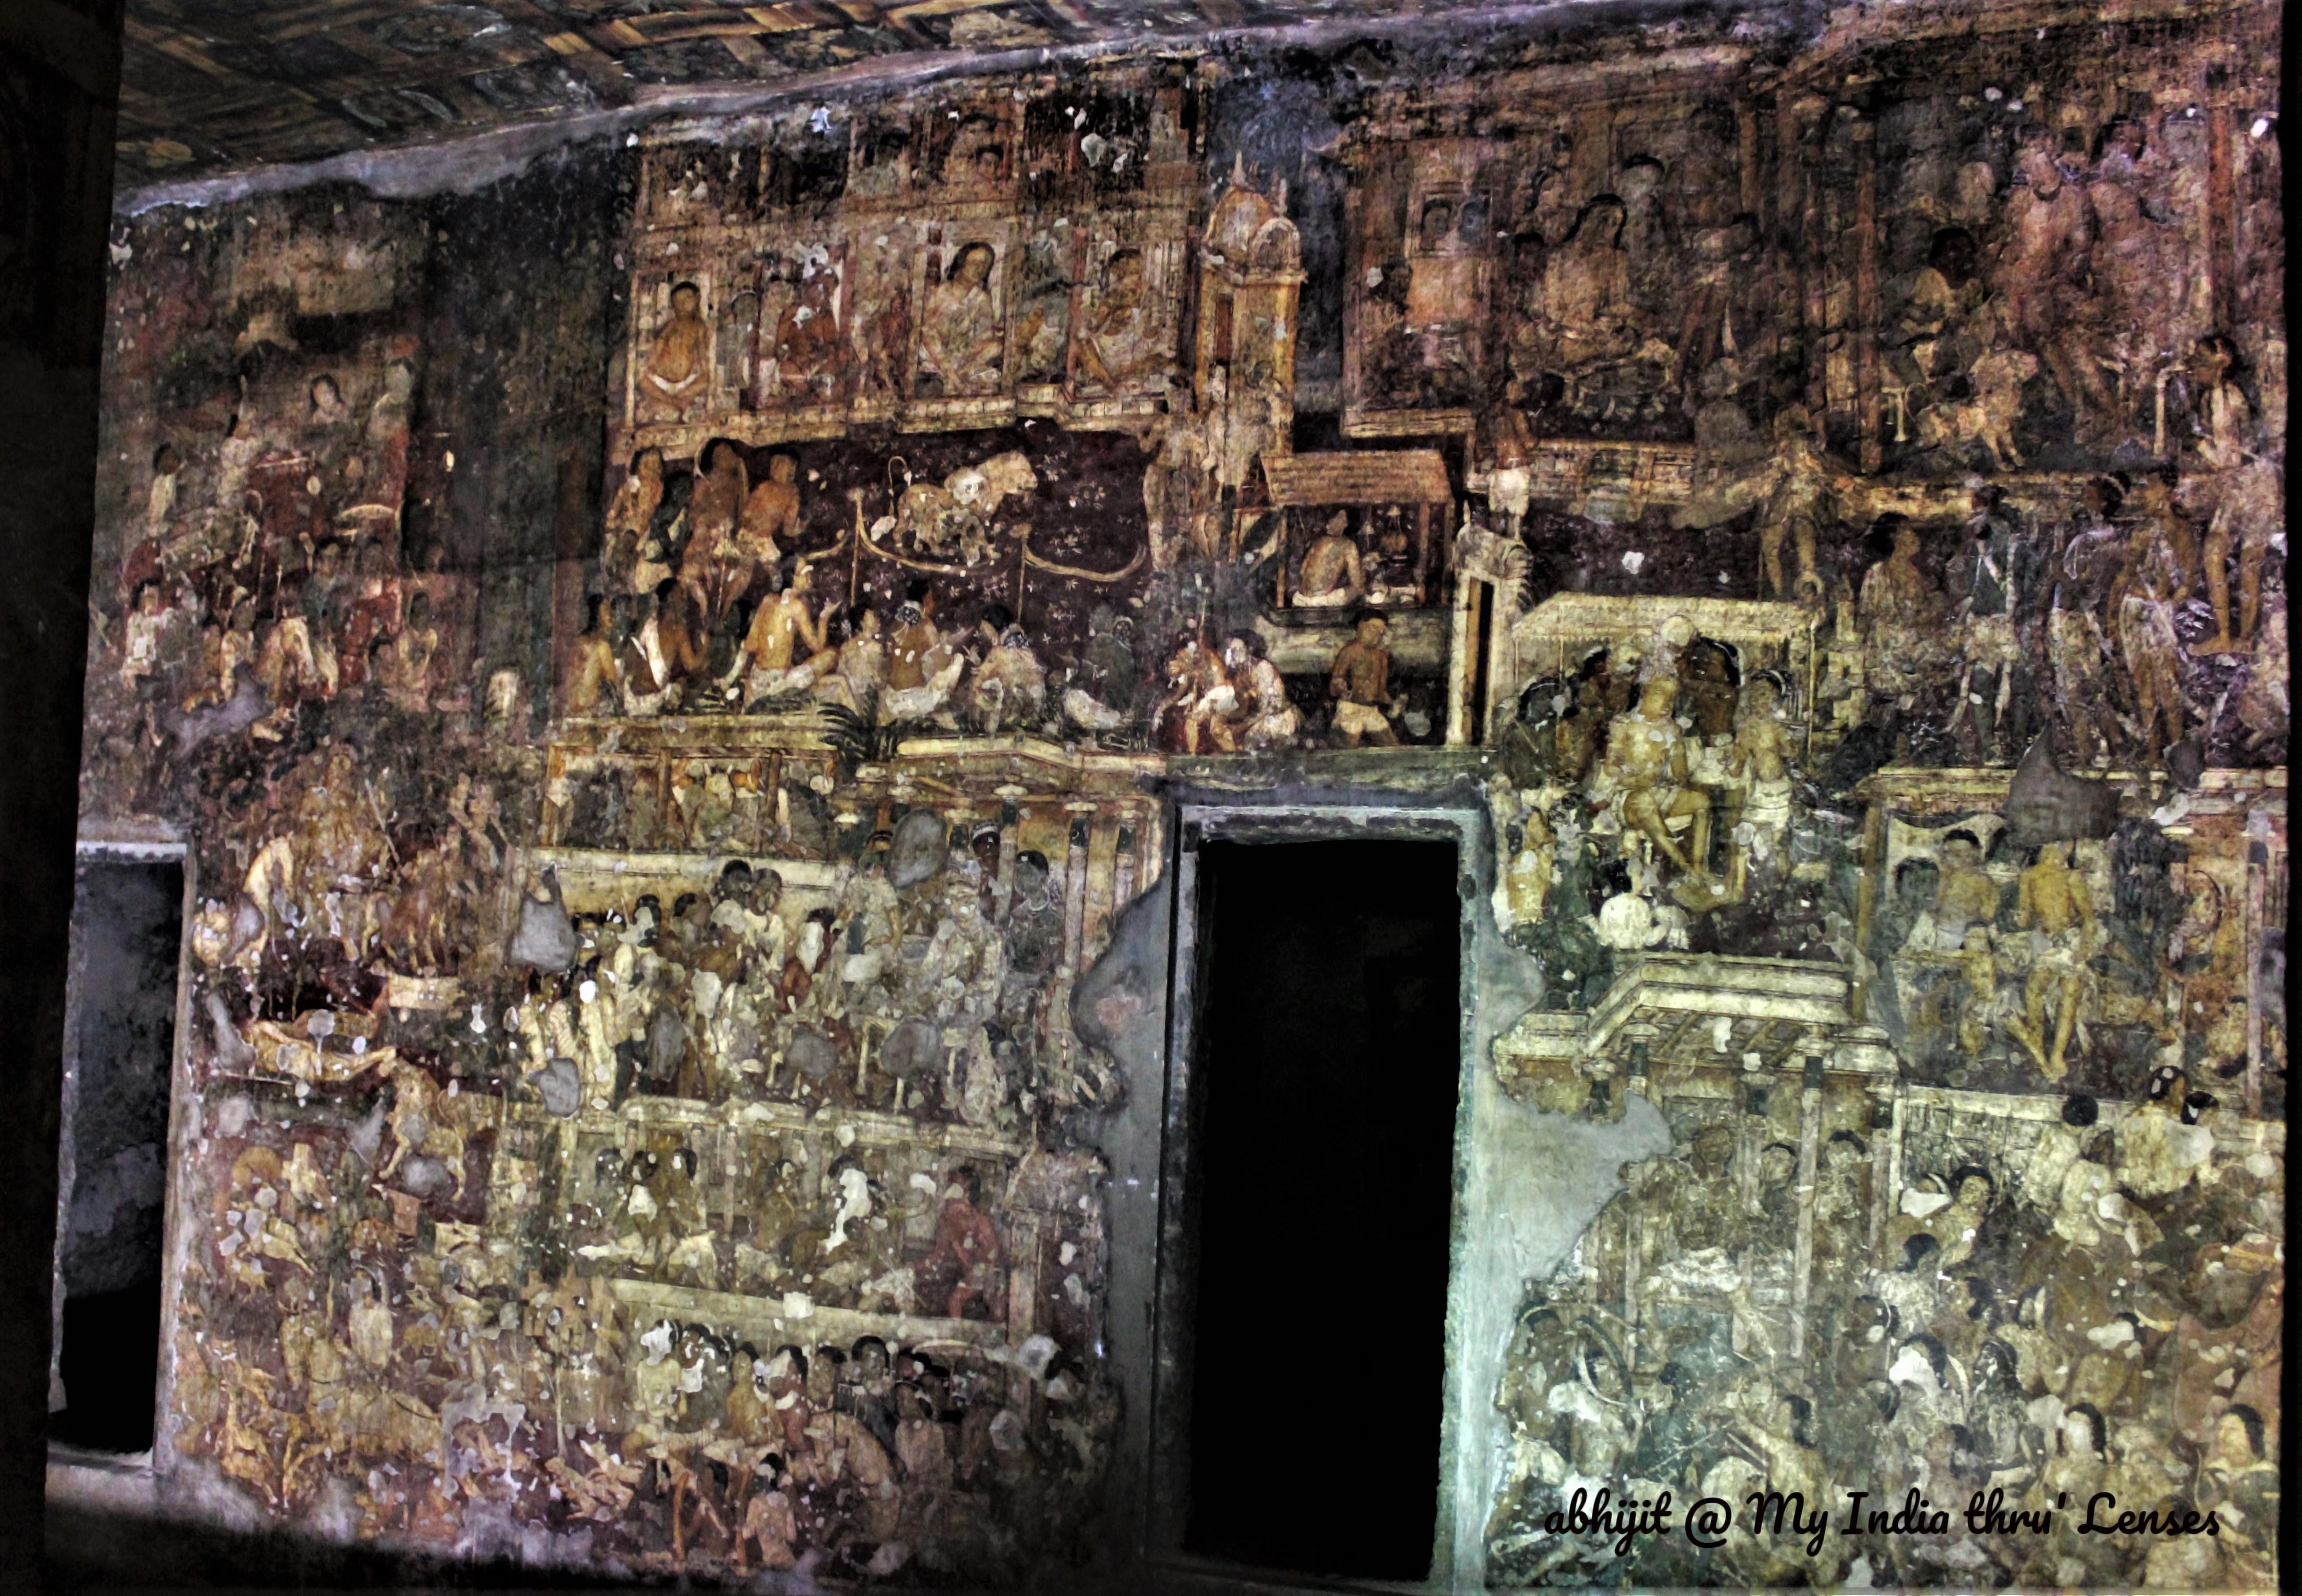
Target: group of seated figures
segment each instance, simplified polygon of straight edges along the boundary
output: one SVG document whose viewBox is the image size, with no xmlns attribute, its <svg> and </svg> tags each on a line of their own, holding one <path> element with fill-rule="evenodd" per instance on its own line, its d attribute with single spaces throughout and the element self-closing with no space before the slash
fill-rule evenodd
<svg viewBox="0 0 2302 1596">
<path fill-rule="evenodd" d="M 684 499 L 668 498 L 660 450 L 641 450 L 612 503 L 600 566 L 602 590 L 592 594 L 562 704 L 576 716 L 762 711 L 830 706 L 869 725 L 927 723 L 974 732 L 1033 727 L 1066 708 L 1051 698 L 1048 669 L 1012 606 L 991 601 L 971 626 L 941 624 L 935 584 L 913 575 L 886 614 L 857 598 L 836 608 L 818 593 L 816 567 L 828 553 L 794 553 L 803 533 L 802 488 L 794 456 L 777 453 L 755 483 L 740 449 L 723 441 L 706 450 Z M 850 537 L 894 536 L 903 555 L 985 564 L 1002 501 L 1038 484 L 1025 457 L 1013 450 L 952 474 L 945 483 L 912 483 L 869 534 L 860 525 Z M 1071 683 L 1082 700 L 1071 718 L 1090 732 L 1101 728 L 1085 682 Z"/>
<path fill-rule="evenodd" d="M 753 1145 L 722 1167 L 707 1167 L 685 1142 L 667 1152 L 603 1146 L 592 1156 L 586 1198 L 571 1208 L 571 1247 L 589 1267 L 626 1278 L 786 1300 L 793 1293 L 829 1306 L 1003 1321 L 1009 1304 L 999 1229 L 984 1210 L 981 1175 L 970 1165 L 956 1165 L 942 1178 L 924 1166 L 891 1191 L 897 1155 L 861 1149 L 834 1158 L 819 1183 L 772 1148 Z M 933 1240 L 922 1249 L 915 1233 L 931 1223 Z"/>
<path fill-rule="evenodd" d="M 1261 632 L 1242 627 L 1216 641 L 1203 624 L 1181 628 L 1160 668 L 1155 694 L 1134 648 L 1134 620 L 1102 608 L 1081 660 L 1052 674 L 1012 608 L 992 601 L 972 626 L 939 626 L 933 584 L 914 577 L 889 618 L 861 604 L 836 616 L 812 604 L 812 566 L 803 561 L 763 567 L 753 580 L 768 589 L 756 606 L 735 597 L 723 622 L 714 624 L 689 585 L 667 576 L 651 593 L 593 598 L 564 707 L 573 715 L 650 715 L 702 710 L 760 713 L 828 708 L 865 724 L 957 732 L 1032 731 L 1070 741 L 1129 741 L 1144 701 L 1155 746 L 1176 753 L 1264 752 L 1294 746 L 1310 735 L 1313 719 L 1292 699 Z M 1430 716 L 1392 688 L 1388 614 L 1371 606 L 1356 611 L 1350 638 L 1336 651 L 1323 707 L 1329 737 L 1340 746 L 1386 745 L 1430 735 Z M 1416 601 L 1411 567 L 1399 583 L 1376 567 L 1374 585 L 1356 562 L 1321 603 L 1339 607 L 1391 593 Z"/>
<path fill-rule="evenodd" d="M 1020 852 L 1005 881 L 971 851 L 928 878 L 897 886 L 889 871 L 889 840 L 883 833 L 803 917 L 787 912 L 778 872 L 734 861 L 708 891 L 679 894 L 667 912 L 656 895 L 642 895 L 627 909 L 575 916 L 576 962 L 562 972 L 531 971 L 526 997 L 508 1016 L 522 1045 L 524 1079 L 554 1113 L 609 1113 L 635 1096 L 877 1109 L 990 1130 L 1012 1130 L 1046 1105 L 1095 1095 L 1096 1061 L 1071 1057 L 1047 1012 L 1049 979 L 1063 955 L 1063 911 L 1052 866 L 1036 850 Z M 997 830 L 985 827 L 981 845 L 996 864 Z"/>
<path fill-rule="evenodd" d="M 1550 975 L 1603 979 L 1608 953 L 1686 946 L 1690 916 L 1744 902 L 1756 884 L 1778 884 L 1788 876 L 1802 727 L 1791 718 L 1791 686 L 1780 670 L 1743 672 L 1733 647 L 1697 634 L 1683 616 L 1665 620 L 1651 641 L 1594 647 L 1567 676 L 1540 679 L 1525 689 L 1500 743 L 1500 767 L 1490 792 L 1500 852 L 1496 897 L 1499 920 L 1516 946 L 1559 957 Z M 1553 906 L 1588 900 L 1594 911 L 1552 913 Z M 1579 966 L 1567 942 L 1585 949 Z"/>
</svg>

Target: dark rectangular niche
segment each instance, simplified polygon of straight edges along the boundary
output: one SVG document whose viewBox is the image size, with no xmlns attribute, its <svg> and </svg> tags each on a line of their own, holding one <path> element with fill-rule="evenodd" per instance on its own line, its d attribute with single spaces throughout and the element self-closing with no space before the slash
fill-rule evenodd
<svg viewBox="0 0 2302 1596">
<path fill-rule="evenodd" d="M 73 1163 L 59 1247 L 57 1289 L 63 1298 L 58 1360 L 65 1406 L 49 1415 L 51 1441 L 105 1452 L 140 1453 L 153 1445 L 160 1315 L 167 1132 L 184 872 L 179 861 L 82 861 L 77 873 L 68 1040 L 78 1074 L 62 1130 Z"/>
<path fill-rule="evenodd" d="M 1204 956 L 1189 1161 L 1196 1239 L 1183 1550 L 1213 1559 L 1332 1577 L 1412 1581 L 1426 1578 L 1433 1554 L 1459 1057 L 1459 915 L 1452 842 L 1359 840 L 1290 843 L 1209 842 L 1199 853 L 1198 928 Z M 1376 1336 L 1334 1332 L 1353 1322 L 1382 1326 Z"/>
</svg>

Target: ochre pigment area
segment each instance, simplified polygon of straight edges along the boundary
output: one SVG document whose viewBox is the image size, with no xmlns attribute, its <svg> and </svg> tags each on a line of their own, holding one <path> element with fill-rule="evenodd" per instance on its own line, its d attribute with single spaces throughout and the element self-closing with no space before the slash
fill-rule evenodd
<svg viewBox="0 0 2302 1596">
<path fill-rule="evenodd" d="M 1541 1215 L 1458 1205 L 1453 1285 L 1451 1333 L 1438 1576 L 1466 1583 L 2261 1587 L 2274 1580 L 2281 1430 L 2288 692 L 2282 480 L 2286 392 L 2276 7 L 1944 4 L 1875 18 L 1652 21 L 1132 53 L 685 121 L 559 151 L 479 191 L 388 198 L 345 186 L 137 212 L 114 234 L 81 828 L 87 842 L 181 844 L 190 885 L 172 1121 L 159 1470 L 315 1533 L 606 1569 L 960 1584 L 1107 1570 L 1149 1523 L 1179 1437 L 1148 1402 L 1185 1236 L 1155 1222 L 1169 1067 L 1170 893 L 1203 806 L 1263 807 L 1345 836 L 1356 812 L 1439 813 L 1466 838 L 1465 1189 L 1545 1204 Z M 1715 1545 L 1557 1527 L 1575 1493 L 1742 1500 L 1768 1484 L 1844 1513 L 1846 1491 L 1952 1508 L 1946 1529 L 1869 1539 L 1739 1528 Z M 1290 1402 L 1366 1401 L 1348 1334 L 1273 1366 Z M 1574 1197 L 1516 1150 L 1661 1148 Z M 1238 1329 L 1229 1357 L 1383 1293 L 1368 1274 Z M 2215 1514 L 2214 1536 L 2079 1535 L 2095 1492 L 2129 1511 Z M 1990 1491 L 2051 1527 L 1978 1533 L 1961 1514 Z"/>
</svg>

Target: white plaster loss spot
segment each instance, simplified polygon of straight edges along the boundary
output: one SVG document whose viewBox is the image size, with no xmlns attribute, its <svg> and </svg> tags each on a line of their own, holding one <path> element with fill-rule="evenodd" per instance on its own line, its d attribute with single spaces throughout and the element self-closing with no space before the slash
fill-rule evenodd
<svg viewBox="0 0 2302 1596">
<path fill-rule="evenodd" d="M 835 1128 L 835 1138 L 843 1148 L 853 1146 L 856 1134 L 852 1125 L 843 1123 Z"/>
<path fill-rule="evenodd" d="M 2135 1339 L 2133 1326 L 2122 1318 L 2088 1330 L 2086 1333 L 2088 1340 L 2099 1348 L 2109 1350 L 2132 1342 Z"/>
<path fill-rule="evenodd" d="M 1641 569 L 1645 562 L 1645 557 L 1641 550 L 1629 550 L 1625 552 L 1621 559 L 1623 568 L 1628 573 L 1635 575 Z"/>
<path fill-rule="evenodd" d="M 1727 1051 L 1732 1034 L 1734 1022 L 1731 1016 L 1720 1015 L 1714 1018 L 1712 1024 L 1712 1046 L 1715 1053 L 1723 1054 Z"/>
<path fill-rule="evenodd" d="M 1067 1268 L 1074 1260 L 1077 1255 L 1077 1247 L 1073 1242 L 1064 1241 L 1059 1250 L 1059 1263 Z"/>
<path fill-rule="evenodd" d="M 1938 1383 L 1925 1353 L 1917 1346 L 1905 1346 L 1888 1370 L 1887 1378 L 1890 1383 L 1905 1385 L 1928 1392 L 1937 1390 Z"/>
<path fill-rule="evenodd" d="M 914 1172 L 908 1182 L 909 1187 L 921 1190 L 932 1197 L 936 1194 L 937 1187 L 933 1177 L 922 1172 Z"/>
<path fill-rule="evenodd" d="M 1946 1193 L 1909 1189 L 1903 1194 L 1900 1211 L 1905 1215 L 1923 1219 L 1949 1205 L 1953 1198 Z"/>
<path fill-rule="evenodd" d="M 817 134 L 827 134 L 830 128 L 830 113 L 828 106 L 819 106 L 815 109 L 811 117 L 810 125 L 811 131 Z"/>
<path fill-rule="evenodd" d="M 2249 1175 L 2260 1180 L 2267 1180 L 2276 1172 L 2277 1163 L 2269 1154 L 2258 1152 L 2247 1156 L 2243 1162 L 2243 1167 Z"/>
<path fill-rule="evenodd" d="M 452 450 L 444 452 L 443 462 L 445 469 L 451 472 L 456 468 L 456 457 Z"/>
</svg>

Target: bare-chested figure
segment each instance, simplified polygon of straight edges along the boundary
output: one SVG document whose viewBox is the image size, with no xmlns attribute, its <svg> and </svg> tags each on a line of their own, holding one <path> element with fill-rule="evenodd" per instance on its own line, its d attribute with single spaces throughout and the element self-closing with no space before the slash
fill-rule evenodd
<svg viewBox="0 0 2302 1596">
<path fill-rule="evenodd" d="M 1194 704 L 1186 729 L 1186 752 L 1201 752 L 1204 740 L 1218 752 L 1233 752 L 1243 747 L 1256 751 L 1290 745 L 1298 728 L 1299 717 L 1288 700 L 1282 678 L 1258 633 L 1235 632 L 1225 643 L 1221 657 L 1225 679 Z"/>
<path fill-rule="evenodd" d="M 615 711 L 621 707 L 621 681 L 613 638 L 610 634 L 601 595 L 591 595 L 587 600 L 588 621 L 584 631 L 576 640 L 574 660 L 566 693 L 566 712 L 573 717 Z"/>
<path fill-rule="evenodd" d="M 2123 535 L 2113 521 L 2125 495 L 2113 479 L 2100 477 L 2090 480 L 2082 490 L 2083 508 L 2074 521 L 2053 573 L 2045 639 L 2057 707 L 2077 748 L 2098 765 L 2107 765 L 2122 740 L 2108 668 L 2111 647 L 2104 613 L 2113 576 L 2122 554 Z"/>
<path fill-rule="evenodd" d="M 607 517 L 607 534 L 601 558 L 603 574 L 609 578 L 616 593 L 646 590 L 634 586 L 640 549 L 648 540 L 665 491 L 660 450 L 648 448 L 632 458 L 630 473 L 618 489 Z"/>
<path fill-rule="evenodd" d="M 962 1318 L 967 1305 L 979 1297 L 995 1314 L 1004 1305 L 1001 1270 L 1003 1253 L 996 1229 L 990 1216 L 982 1210 L 980 1179 L 971 1168 L 956 1171 L 937 1221 L 934 1247 L 920 1270 L 927 1273 L 940 1264 L 957 1264 L 959 1273 L 945 1309 L 948 1317 Z"/>
<path fill-rule="evenodd" d="M 1973 926 L 1994 926 L 2003 896 L 1998 884 L 1981 868 L 1981 849 L 1978 839 L 1970 831 L 1962 828 L 1951 831 L 1941 845 L 1939 875 L 1930 910 L 1936 951 L 1952 953 L 1964 946 L 1967 930 Z"/>
<path fill-rule="evenodd" d="M 790 455 L 779 454 L 770 458 L 768 477 L 752 488 L 743 506 L 735 542 L 738 558 L 753 568 L 780 558 L 786 545 L 795 540 L 801 527 L 801 494 L 797 481 L 797 463 Z"/>
<path fill-rule="evenodd" d="M 1673 526 L 1700 530 L 1717 525 L 1758 505 L 1761 572 L 1772 596 L 1821 601 L 1824 592 L 1817 555 L 1820 526 L 1830 514 L 1829 497 L 1853 481 L 1852 476 L 1822 451 L 1813 440 L 1811 421 L 1804 407 L 1794 403 L 1777 414 L 1771 424 L 1772 450 L 1758 452 L 1741 470 L 1718 476 L 1671 515 Z M 1787 547 L 1794 561 L 1786 575 L 1783 556 Z"/>
<path fill-rule="evenodd" d="M 1170 570 L 1187 559 L 1213 559 L 1218 540 L 1213 528 L 1218 518 L 1212 514 L 1215 480 L 1206 417 L 1188 410 L 1180 414 L 1155 416 L 1138 433 L 1138 443 L 1149 459 L 1143 471 L 1142 491 L 1154 569 Z"/>
<path fill-rule="evenodd" d="M 812 567 L 802 562 L 794 568 L 787 586 L 761 603 L 752 619 L 736 659 L 722 685 L 744 681 L 744 701 L 803 692 L 837 663 L 837 651 L 825 647 L 828 616 L 811 613 L 806 601 L 813 587 Z"/>
<path fill-rule="evenodd" d="M 1329 519 L 1321 536 L 1314 542 L 1305 557 L 1293 603 L 1299 607 L 1342 607 L 1357 601 L 1365 590 L 1363 556 L 1356 542 L 1348 535 L 1348 514 L 1339 511 Z"/>
<path fill-rule="evenodd" d="M 981 626 L 989 643 L 970 685 L 969 699 L 979 725 L 987 732 L 1035 724 L 1044 710 L 1046 699 L 1046 669 L 1034 651 L 1028 634 L 1002 607 L 994 607 L 1001 613 L 996 625 L 990 617 Z"/>
<path fill-rule="evenodd" d="M 2008 232 L 1996 277 L 2004 327 L 2015 343 L 2037 353 L 2076 416 L 2081 432 L 2091 432 L 2112 418 L 2115 402 L 2098 364 L 2086 345 L 2096 309 L 2088 288 L 2088 251 L 2094 240 L 2094 211 L 2084 190 L 2066 181 L 2047 136 L 2041 130 L 2028 140 L 2015 164 L 2020 184 L 2006 201 Z"/>
<path fill-rule="evenodd" d="M 1599 778 L 1619 794 L 1626 853 L 1642 836 L 1684 874 L 1707 875 L 1711 804 L 1707 794 L 1689 783 L 1689 758 L 1674 711 L 1679 684 L 1675 676 L 1659 675 L 1644 684 L 1637 707 L 1613 718 Z M 1685 820 L 1691 827 L 1689 845 L 1683 850 L 1670 836 L 1670 821 Z"/>
<path fill-rule="evenodd" d="M 1394 746 L 1399 740 L 1390 721 L 1402 711 L 1402 702 L 1393 694 L 1388 679 L 1391 657 L 1385 641 L 1389 618 L 1377 609 L 1361 613 L 1354 639 L 1337 652 L 1331 673 L 1328 693 L 1336 701 L 1332 725 L 1346 747 L 1358 747 L 1364 737 L 1377 746 Z"/>
<path fill-rule="evenodd" d="M 2090 980 L 2086 965 L 2097 943 L 2094 906 L 2084 878 L 2071 868 L 2073 845 L 2053 844 L 2038 850 L 2036 861 L 2023 871 L 2018 882 L 2017 928 L 2029 931 L 2034 950 L 2032 966 L 2025 988 L 2023 1015 L 2006 1021 L 2007 1030 L 2029 1052 L 2047 1079 L 2058 1081 L 2067 1071 L 2066 1053 Z M 2049 1037 L 2048 1012 L 2053 1015 Z"/>
<path fill-rule="evenodd" d="M 1777 418 L 1775 461 L 1777 475 L 1759 515 L 1761 566 L 1770 595 L 1819 599 L 1824 592 L 1816 560 L 1819 525 L 1827 514 L 1827 499 L 1835 475 L 1815 443 L 1802 411 L 1794 406 Z M 1793 575 L 1786 583 L 1782 559 L 1785 544 L 1790 545 L 1795 561 Z"/>
<path fill-rule="evenodd" d="M 1781 717 L 1782 684 L 1770 673 L 1754 676 L 1743 690 L 1727 762 L 1729 772 L 1743 788 L 1740 820 L 1735 829 L 1735 844 L 1732 857 L 1730 893 L 1739 896 L 1752 859 L 1763 864 L 1772 859 L 1788 829 L 1793 793 L 1792 760 L 1795 745 L 1791 725 Z"/>
<path fill-rule="evenodd" d="M 2109 122 L 2086 189 L 2096 231 L 2090 262 L 2096 284 L 2103 292 L 2115 353 L 2121 357 L 2121 387 L 2131 391 L 2146 387 L 2158 336 L 2179 321 L 2187 290 L 2187 243 L 2179 229 L 2151 212 L 2157 207 L 2148 188 L 2163 158 L 2151 149 L 2143 122 L 2121 115 Z"/>
<path fill-rule="evenodd" d="M 798 400 L 834 398 L 845 374 L 846 346 L 836 303 L 838 279 L 828 266 L 811 266 L 804 273 L 794 302 L 781 312 L 774 334 L 777 368 L 785 393 Z"/>
<path fill-rule="evenodd" d="M 686 512 L 690 536 L 679 558 L 679 581 L 696 597 L 710 628 L 718 623 L 731 595 L 727 590 L 731 546 L 748 494 L 747 471 L 740 449 L 724 441 L 711 447 L 694 484 Z"/>
<path fill-rule="evenodd" d="M 2120 655 L 2134 693 L 2138 734 L 2147 756 L 2155 763 L 2185 735 L 2187 709 L 2176 668 L 2180 641 L 2174 625 L 2177 610 L 2189 599 L 2198 562 L 2197 539 L 2188 522 L 2173 504 L 2169 484 L 2158 475 L 2147 474 L 2137 481 L 2133 498 L 2143 517 L 2130 536 L 2127 557 L 2112 589 L 2113 615 Z"/>
<path fill-rule="evenodd" d="M 2200 653 L 2246 652 L 2259 614 L 2264 569 L 2269 559 L 2271 540 L 2283 525 L 2278 463 L 2257 453 L 2252 407 L 2232 376 L 2237 348 L 2228 337 L 2216 333 L 2197 340 L 2189 357 L 2193 434 L 2189 450 L 2197 466 L 2185 485 L 2210 505 L 2202 548 L 2203 573 L 2216 626 L 2214 636 L 2198 646 Z M 2238 556 L 2239 594 L 2235 633 L 2228 569 L 2234 551 Z"/>
<path fill-rule="evenodd" d="M 836 668 L 817 681 L 816 696 L 868 718 L 875 712 L 879 689 L 886 676 L 887 651 L 878 614 L 864 605 L 851 606 L 838 643 Z"/>
<path fill-rule="evenodd" d="M 672 317 L 658 333 L 643 365 L 638 385 L 644 411 L 659 414 L 668 412 L 669 420 L 683 420 L 709 396 L 710 330 L 701 315 L 701 292 L 692 281 L 676 285 L 671 295 Z"/>
<path fill-rule="evenodd" d="M 1919 564 L 1920 543 L 1918 529 L 1898 515 L 1891 515 L 1892 552 L 1863 574 L 1857 609 L 1874 683 L 1882 691 L 1901 699 L 1923 681 L 1936 654 L 1936 633 L 1944 608 L 1944 596 L 1938 585 Z"/>
</svg>

